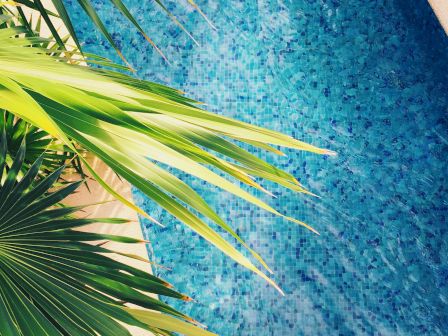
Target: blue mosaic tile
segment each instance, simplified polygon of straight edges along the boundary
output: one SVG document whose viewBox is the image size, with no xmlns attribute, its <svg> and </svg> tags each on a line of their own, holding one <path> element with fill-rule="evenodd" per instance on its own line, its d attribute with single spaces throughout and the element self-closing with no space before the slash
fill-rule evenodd
<svg viewBox="0 0 448 336">
<path fill-rule="evenodd" d="M 228 336 L 319 335 L 446 335 L 448 328 L 447 152 L 448 148 L 448 41 L 426 1 L 381 0 L 377 1 L 240 0 L 196 2 L 219 29 L 215 31 L 184 1 L 167 1 L 168 6 L 200 43 L 198 47 L 150 1 L 125 1 L 144 28 L 170 59 L 170 67 L 119 14 L 107 1 L 95 0 L 94 4 L 112 31 L 113 36 L 141 77 L 181 89 L 197 100 L 206 102 L 210 110 L 290 134 L 295 137 L 339 152 L 336 158 L 328 158 L 286 149 L 287 158 L 277 158 L 258 151 L 254 152 L 295 175 L 322 198 L 317 199 L 294 194 L 276 186 L 268 184 L 276 199 L 255 193 L 284 213 L 305 220 L 321 232 L 321 236 L 313 235 L 301 228 L 265 213 L 219 190 L 187 176 L 181 176 L 198 190 L 250 245 L 263 255 L 275 272 L 275 279 L 286 292 L 285 298 L 252 274 L 234 263 L 136 191 L 134 195 L 137 202 L 167 226 L 161 229 L 142 220 L 145 235 L 152 241 L 150 258 L 172 270 L 155 270 L 198 301 L 187 304 L 167 300 L 172 304 L 207 324 L 212 331 Z M 105 54 L 118 61 L 112 50 L 87 20 L 75 0 L 66 0 L 87 50 Z"/>
</svg>

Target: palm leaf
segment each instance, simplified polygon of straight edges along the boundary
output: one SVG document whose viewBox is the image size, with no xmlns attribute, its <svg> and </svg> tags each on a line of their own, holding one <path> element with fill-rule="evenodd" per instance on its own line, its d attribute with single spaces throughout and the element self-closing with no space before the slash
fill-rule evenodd
<svg viewBox="0 0 448 336">
<path fill-rule="evenodd" d="M 35 41 L 25 36 L 25 27 L 0 28 L 0 108 L 4 108 L 57 138 L 75 152 L 72 141 L 94 154 L 120 175 L 233 259 L 259 275 L 278 288 L 272 281 L 227 241 L 207 225 L 198 215 L 209 218 L 242 243 L 236 234 L 196 192 L 169 172 L 161 168 L 158 163 L 169 165 L 219 187 L 267 211 L 315 231 L 305 223 L 281 214 L 266 203 L 212 170 L 213 167 L 248 185 L 267 192 L 251 175 L 275 182 L 298 192 L 306 192 L 302 185 L 291 175 L 246 152 L 230 141 L 235 140 L 270 149 L 272 144 L 323 154 L 330 152 L 299 141 L 283 134 L 258 127 L 199 109 L 193 100 L 184 97 L 175 90 L 150 82 L 137 80 L 126 75 L 103 68 L 98 70 L 61 62 L 60 58 L 48 55 L 47 49 L 35 47 Z M 106 184 L 88 164 L 84 162 L 89 171 L 108 191 L 144 216 L 143 211 L 116 193 Z M 268 269 L 260 257 L 243 243 L 246 248 Z M 214 151 L 223 155 L 217 157 Z"/>
<path fill-rule="evenodd" d="M 0 335 L 131 335 L 118 321 L 158 333 L 180 332 L 189 335 L 213 335 L 189 323 L 192 319 L 150 295 L 155 294 L 186 300 L 190 298 L 171 289 L 169 284 L 154 276 L 109 258 L 113 251 L 85 243 L 92 240 L 104 239 L 126 243 L 139 242 L 131 238 L 80 232 L 77 228 L 99 221 L 123 226 L 127 221 L 120 219 L 77 219 L 73 214 L 79 207 L 56 207 L 58 203 L 75 191 L 80 182 L 69 184 L 62 188 L 53 188 L 64 167 L 39 179 L 38 183 L 33 184 L 41 168 L 43 157 L 39 157 L 26 172 L 23 178 L 18 178 L 26 156 L 26 141 L 23 140 L 11 167 L 7 169 L 6 177 L 0 187 L 0 309 L 2 319 L 0 326 Z M 5 162 L 7 150 L 6 136 L 3 128 L 0 144 L 0 163 Z M 141 308 L 136 315 L 124 307 L 129 302 Z"/>
</svg>

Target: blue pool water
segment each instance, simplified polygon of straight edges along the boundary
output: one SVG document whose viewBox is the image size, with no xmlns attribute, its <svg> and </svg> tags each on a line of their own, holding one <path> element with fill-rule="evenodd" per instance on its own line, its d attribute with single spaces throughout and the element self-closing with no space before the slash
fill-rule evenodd
<svg viewBox="0 0 448 336">
<path fill-rule="evenodd" d="M 274 217 L 199 181 L 183 175 L 217 210 L 273 267 L 276 280 L 287 294 L 283 297 L 261 280 L 224 256 L 135 190 L 136 201 L 167 226 L 163 229 L 142 221 L 145 234 L 151 242 L 150 258 L 174 270 L 155 269 L 181 290 L 193 296 L 197 302 L 186 304 L 168 300 L 172 304 L 207 324 L 211 330 L 224 336 L 321 335 L 448 335 L 448 176 L 448 39 L 425 0 L 338 1 L 334 0 L 262 0 L 196 1 L 218 28 L 215 32 L 184 0 L 166 3 L 201 44 L 196 45 L 161 13 L 151 1 L 128 1 L 127 5 L 172 62 L 169 67 L 106 1 L 94 1 L 129 61 L 141 77 L 181 89 L 197 100 L 206 102 L 213 111 L 281 131 L 314 144 L 337 151 L 339 156 L 331 158 L 287 150 L 287 159 L 257 153 L 293 174 L 322 198 L 318 199 L 296 195 L 273 185 L 267 185 L 278 197 L 274 200 L 258 195 L 283 212 L 312 224 L 322 235 L 316 236 L 293 224 Z M 87 49 L 116 58 L 105 42 L 86 20 L 75 0 L 68 3 Z"/>
</svg>

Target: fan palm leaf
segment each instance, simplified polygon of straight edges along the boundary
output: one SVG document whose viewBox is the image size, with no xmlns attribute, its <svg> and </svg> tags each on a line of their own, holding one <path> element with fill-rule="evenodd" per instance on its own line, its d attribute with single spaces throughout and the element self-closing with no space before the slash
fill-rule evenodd
<svg viewBox="0 0 448 336">
<path fill-rule="evenodd" d="M 213 335 L 187 322 L 193 320 L 149 294 L 163 295 L 185 300 L 190 298 L 175 291 L 162 279 L 111 259 L 113 251 L 87 242 L 105 239 L 125 243 L 142 243 L 136 239 L 125 237 L 82 232 L 76 230 L 84 225 L 99 222 L 125 226 L 127 219 L 97 219 L 77 218 L 73 215 L 81 207 L 57 207 L 58 203 L 76 190 L 80 182 L 68 184 L 62 188 L 54 188 L 64 166 L 38 179 L 44 157 L 40 156 L 29 168 L 21 180 L 18 175 L 22 170 L 26 153 L 26 140 L 22 142 L 13 163 L 8 169 L 4 169 L 8 148 L 5 128 L 0 137 L 0 174 L 7 174 L 0 185 L 0 334 L 5 336 L 58 335 L 131 335 L 121 323 L 135 326 L 151 331 L 156 335 L 165 335 L 170 332 L 178 332 L 188 335 Z M 132 303 L 139 308 L 127 308 L 126 303 Z M 39 183 L 33 183 L 37 177 Z"/>
</svg>

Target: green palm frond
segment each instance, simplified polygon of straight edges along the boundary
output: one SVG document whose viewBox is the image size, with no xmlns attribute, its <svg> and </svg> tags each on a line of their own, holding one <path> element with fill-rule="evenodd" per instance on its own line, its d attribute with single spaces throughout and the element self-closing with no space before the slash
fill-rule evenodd
<svg viewBox="0 0 448 336">
<path fill-rule="evenodd" d="M 253 177 L 257 177 L 274 182 L 298 192 L 309 193 L 292 175 L 250 154 L 229 140 L 235 140 L 280 153 L 270 145 L 282 146 L 329 155 L 329 151 L 315 147 L 282 134 L 205 111 L 197 107 L 195 101 L 185 97 L 175 90 L 162 85 L 136 79 L 127 75 L 106 69 L 94 69 L 74 64 L 67 64 L 64 59 L 48 55 L 48 49 L 36 47 L 39 38 L 26 36 L 26 27 L 0 28 L 0 108 L 5 109 L 57 138 L 74 151 L 72 140 L 85 150 L 91 152 L 112 168 L 119 175 L 138 188 L 150 198 L 236 261 L 259 275 L 278 288 L 275 283 L 271 280 L 236 249 L 203 221 L 198 214 L 212 220 L 241 243 L 269 270 L 259 255 L 248 247 L 237 235 L 194 190 L 171 173 L 160 167 L 157 163 L 166 164 L 221 188 L 271 213 L 285 218 L 316 232 L 305 223 L 281 214 L 269 205 L 213 171 L 212 167 L 245 184 L 268 193 Z M 123 198 L 104 182 L 88 164 L 84 162 L 87 169 L 110 193 L 140 213 L 155 221 L 129 201 Z M 100 58 L 96 58 L 103 65 L 113 65 Z"/>
<path fill-rule="evenodd" d="M 151 331 L 156 335 L 166 335 L 173 331 L 188 335 L 214 335 L 184 321 L 195 321 L 150 295 L 155 294 L 186 300 L 190 299 L 170 288 L 169 284 L 159 278 L 111 259 L 112 251 L 97 245 L 88 244 L 89 241 L 105 240 L 126 243 L 142 243 L 138 240 L 127 237 L 97 234 L 77 231 L 82 226 L 98 222 L 124 226 L 128 220 L 116 219 L 99 219 L 77 218 L 73 215 L 81 207 L 61 207 L 55 206 L 76 190 L 80 182 L 68 184 L 62 188 L 54 187 L 64 167 L 58 169 L 33 183 L 38 176 L 43 160 L 42 155 L 30 166 L 23 178 L 18 177 L 27 156 L 26 141 L 22 142 L 12 165 L 7 171 L 5 178 L 1 178 L 9 147 L 4 129 L 0 139 L 0 180 L 4 181 L 0 186 L 0 334 L 5 336 L 56 335 L 93 335 L 114 336 L 131 334 L 119 322 L 139 327 Z M 138 309 L 125 307 L 129 303 L 136 305 Z"/>
</svg>

